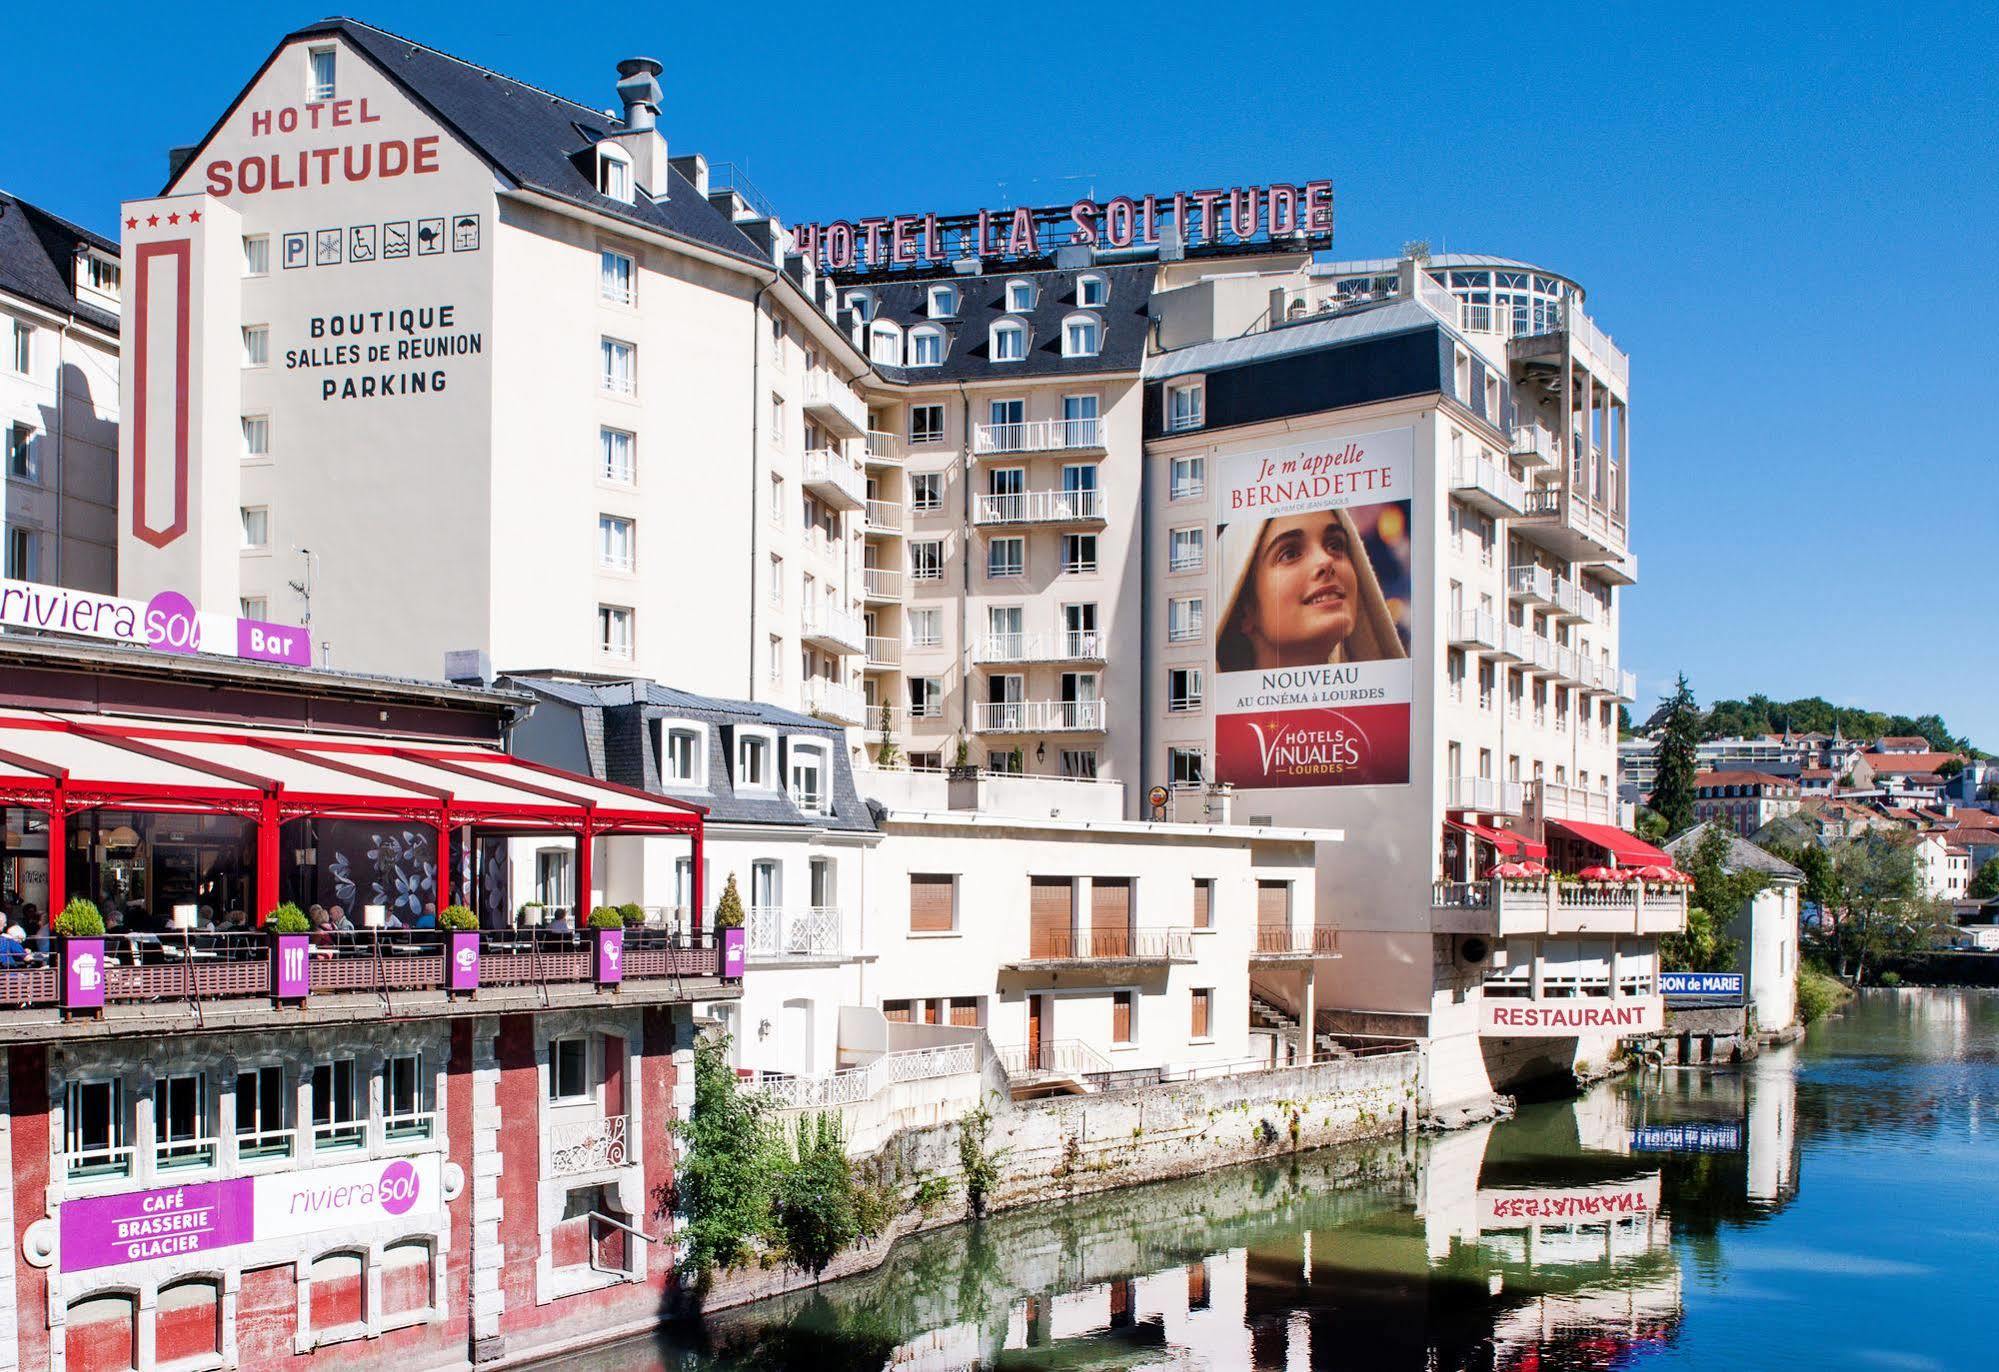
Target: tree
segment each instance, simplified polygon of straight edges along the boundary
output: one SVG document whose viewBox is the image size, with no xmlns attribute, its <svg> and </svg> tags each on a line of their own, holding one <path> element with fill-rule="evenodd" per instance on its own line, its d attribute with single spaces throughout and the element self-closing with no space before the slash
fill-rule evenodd
<svg viewBox="0 0 1999 1372">
<path fill-rule="evenodd" d="M 1655 755 L 1657 762 L 1656 778 L 1650 801 L 1651 807 L 1665 817 L 1669 833 L 1679 833 L 1694 823 L 1694 779 L 1698 768 L 1697 753 L 1702 731 L 1702 717 L 1686 677 L 1681 674 L 1671 695 L 1665 701 L 1663 725 Z"/>
<path fill-rule="evenodd" d="M 1690 854 L 1682 855 L 1677 865 L 1694 879 L 1689 904 L 1687 927 L 1683 933 L 1664 935 L 1660 941 L 1661 965 L 1670 970 L 1716 972 L 1734 970 L 1741 941 L 1727 936 L 1724 930 L 1740 909 L 1768 885 L 1766 874 L 1752 870 L 1729 871 L 1727 864 L 1731 847 L 1728 833 L 1712 823 L 1702 831 Z"/>
<path fill-rule="evenodd" d="M 1838 842 L 1829 849 L 1819 935 L 1840 975 L 1857 985 L 1866 977 L 1869 966 L 1889 956 L 1933 946 L 1948 923 L 1946 906 L 1924 895 L 1913 843 L 1904 835 L 1872 832 Z"/>
<path fill-rule="evenodd" d="M 697 1277 L 747 1261 L 759 1243 L 772 1235 L 773 1188 L 783 1169 L 783 1148 L 768 1120 L 769 1097 L 742 1091 L 727 1057 L 728 1037 L 714 1035 L 697 1042 L 694 1054 L 695 1094 L 691 1118 L 674 1126 L 687 1145 L 677 1170 L 678 1203 L 684 1220 L 680 1233 L 686 1245 L 683 1266 L 688 1275 Z"/>
<path fill-rule="evenodd" d="M 1970 898 L 1984 900 L 1999 896 L 1999 856 L 1988 860 L 1979 867 L 1967 887 L 1967 894 Z"/>
<path fill-rule="evenodd" d="M 726 879 L 724 890 L 717 902 L 714 913 L 714 926 L 719 929 L 741 928 L 744 923 L 744 909 L 738 888 L 736 876 L 732 871 Z"/>
<path fill-rule="evenodd" d="M 1655 844 L 1664 841 L 1669 835 L 1669 826 L 1664 816 L 1647 806 L 1640 804 L 1635 808 L 1634 831 L 1638 837 Z"/>
<path fill-rule="evenodd" d="M 830 1113 L 797 1120 L 793 1157 L 774 1194 L 777 1227 L 792 1263 L 818 1276 L 836 1255 L 861 1237 L 856 1184 L 845 1148 L 838 1116 Z"/>
<path fill-rule="evenodd" d="M 1936 775 L 1942 779 L 1947 780 L 1954 779 L 1966 769 L 1966 762 L 1961 758 L 1953 757 L 1940 764 L 1936 771 Z"/>
<path fill-rule="evenodd" d="M 1619 704 L 1617 714 L 1617 722 L 1620 740 L 1627 739 L 1633 736 L 1635 732 L 1631 715 L 1627 705 Z"/>
<path fill-rule="evenodd" d="M 893 735 L 892 708 L 885 698 L 880 706 L 879 719 L 879 738 L 876 762 L 879 767 L 890 768 L 899 765 L 901 754 Z"/>
</svg>

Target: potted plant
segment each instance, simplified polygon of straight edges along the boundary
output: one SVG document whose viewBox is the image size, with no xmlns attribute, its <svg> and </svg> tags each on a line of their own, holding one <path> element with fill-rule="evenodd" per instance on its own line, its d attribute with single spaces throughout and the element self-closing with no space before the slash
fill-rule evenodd
<svg viewBox="0 0 1999 1372">
<path fill-rule="evenodd" d="M 79 897 L 68 901 L 53 923 L 61 969 L 60 986 L 62 1006 L 72 1009 L 100 1009 L 105 1003 L 105 926 L 97 906 L 90 900 Z"/>
<path fill-rule="evenodd" d="M 879 734 L 876 764 L 879 768 L 887 769 L 899 766 L 901 762 L 901 752 L 894 738 L 892 708 L 885 698 L 881 703 L 879 718 Z"/>
<path fill-rule="evenodd" d="M 438 927 L 445 932 L 446 977 L 445 984 L 448 992 L 475 992 L 479 986 L 480 972 L 480 943 L 479 922 L 475 912 L 463 904 L 452 904 L 438 914 Z"/>
<path fill-rule="evenodd" d="M 270 942 L 271 994 L 278 1000 L 296 1000 L 305 998 L 310 992 L 311 923 L 306 916 L 294 903 L 284 902 L 266 913 L 264 927 Z"/>
<path fill-rule="evenodd" d="M 541 925 L 545 918 L 545 903 L 537 901 L 527 901 L 520 905 L 517 912 L 517 923 L 522 926 L 533 927 Z"/>
<path fill-rule="evenodd" d="M 643 907 L 637 903 L 627 902 L 617 908 L 626 928 L 636 928 L 644 926 L 646 922 L 646 913 Z"/>
<path fill-rule="evenodd" d="M 948 772 L 949 778 L 953 780 L 977 779 L 977 770 L 972 760 L 968 742 L 961 734 L 956 741 L 952 762 Z"/>
<path fill-rule="evenodd" d="M 597 906 L 591 910 L 587 922 L 591 943 L 593 981 L 599 985 L 619 985 L 623 978 L 625 919 L 618 909 L 608 906 Z"/>
<path fill-rule="evenodd" d="M 720 954 L 720 974 L 725 978 L 740 978 L 743 972 L 745 951 L 744 911 L 735 874 L 731 872 L 713 913 Z"/>
</svg>

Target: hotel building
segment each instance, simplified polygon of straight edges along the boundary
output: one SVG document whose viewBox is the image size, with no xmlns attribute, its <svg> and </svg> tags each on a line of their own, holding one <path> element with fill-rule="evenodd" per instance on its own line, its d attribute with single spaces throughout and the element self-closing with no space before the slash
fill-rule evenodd
<svg viewBox="0 0 1999 1372">
<path fill-rule="evenodd" d="M 911 765 L 1117 783 L 1123 815 L 1345 830 L 1349 842 L 1318 854 L 1314 920 L 1341 929 L 1343 957 L 1293 981 L 1280 1009 L 1326 1028 L 1452 1045 L 1429 1087 L 1437 1105 L 1607 1051 L 1614 1036 L 1656 1023 L 1655 938 L 1684 917 L 1677 891 L 1498 885 L 1488 873 L 1507 858 L 1577 866 L 1669 861 L 1632 837 L 1616 791 L 1616 708 L 1636 691 L 1619 658 L 1620 591 L 1636 578 L 1629 532 L 1629 361 L 1588 314 L 1581 285 L 1545 267 L 1482 255 L 1333 262 L 1329 182 L 786 229 L 745 183 L 665 144 L 656 62 L 620 63 L 622 117 L 577 104 L 348 19 L 289 34 L 207 135 L 179 155 L 164 195 L 124 207 L 128 321 L 126 480 L 120 586 L 138 598 L 169 588 L 252 617 L 303 618 L 319 653 L 344 666 L 427 675 L 455 648 L 453 675 L 546 669 L 753 701 L 846 727 L 851 754 L 878 755 L 882 720 Z M 1373 699 L 1350 731 L 1281 721 L 1288 683 L 1235 658 L 1252 555 L 1224 517 L 1263 461 L 1307 473 L 1264 504 L 1373 481 L 1380 500 L 1297 506 L 1337 520 L 1368 648 L 1320 652 L 1308 676 L 1316 700 Z M 1300 771 L 1264 786 L 1273 758 Z"/>
</svg>

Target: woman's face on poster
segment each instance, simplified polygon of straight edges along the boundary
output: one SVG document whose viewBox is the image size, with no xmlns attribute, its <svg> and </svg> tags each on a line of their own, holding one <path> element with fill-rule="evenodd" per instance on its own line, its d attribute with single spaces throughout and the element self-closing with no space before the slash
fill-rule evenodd
<svg viewBox="0 0 1999 1372">
<path fill-rule="evenodd" d="M 1320 511 L 1273 519 L 1266 526 L 1249 578 L 1253 594 L 1240 614 L 1239 628 L 1254 648 L 1257 667 L 1303 666 L 1326 662 L 1355 627 L 1358 613 L 1358 579 L 1353 559 L 1366 553 L 1352 548 L 1335 511 Z"/>
</svg>

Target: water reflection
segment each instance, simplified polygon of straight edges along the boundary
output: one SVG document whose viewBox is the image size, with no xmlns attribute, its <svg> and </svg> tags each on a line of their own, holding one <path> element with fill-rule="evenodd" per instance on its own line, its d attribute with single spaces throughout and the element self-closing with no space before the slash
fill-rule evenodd
<svg viewBox="0 0 1999 1372">
<path fill-rule="evenodd" d="M 886 1369 L 1194 1367 L 1198 1368 L 1607 1369 L 1637 1362 L 1804 1367 L 1849 1362 L 1838 1310 L 1812 1313 L 1809 1302 L 1826 1299 L 1824 1235 L 1800 1220 L 1781 1247 L 1754 1238 L 1799 1201 L 1805 1139 L 1865 1137 L 1865 1148 L 1900 1152 L 1943 1131 L 1981 1131 L 1999 1034 L 1999 998 L 1929 993 L 1871 1000 L 1800 1050 L 1779 1050 L 1739 1071 L 1675 1072 L 1598 1088 L 1575 1102 L 1530 1106 L 1515 1120 L 1440 1137 L 1347 1149 L 997 1217 L 903 1244 L 877 1273 L 741 1310 L 583 1361 L 589 1367 Z M 1802 1333 L 1772 1351 L 1761 1346 L 1771 1274 L 1794 1268 L 1800 1330 L 1824 1329 L 1815 1351 Z M 1711 1303 L 1704 1332 L 1735 1331 L 1718 1353 L 1687 1334 L 1687 1310 L 1696 1299 Z M 1844 1248 L 1835 1255 L 1864 1272 L 1862 1258 Z"/>
</svg>

